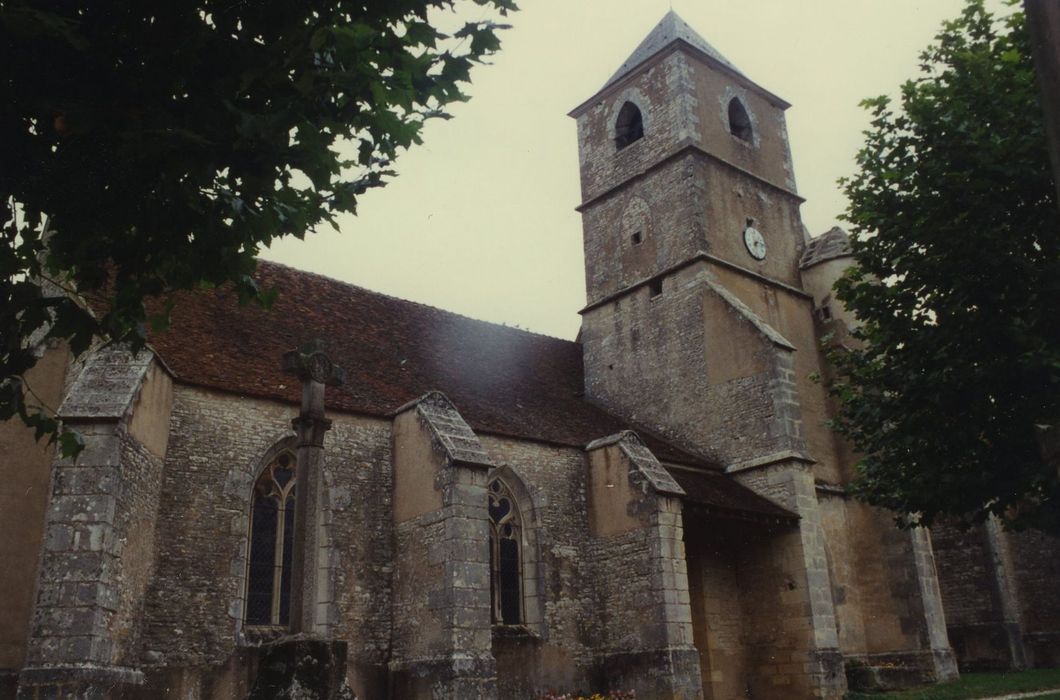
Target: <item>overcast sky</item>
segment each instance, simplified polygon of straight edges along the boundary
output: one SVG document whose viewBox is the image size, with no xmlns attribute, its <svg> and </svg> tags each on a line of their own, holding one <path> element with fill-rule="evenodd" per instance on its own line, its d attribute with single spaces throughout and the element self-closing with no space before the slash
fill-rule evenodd
<svg viewBox="0 0 1060 700">
<path fill-rule="evenodd" d="M 424 132 L 425 143 L 399 157 L 396 180 L 361 197 L 358 217 L 342 217 L 340 234 L 327 228 L 303 241 L 291 239 L 275 244 L 264 257 L 386 293 L 483 319 L 568 339 L 576 336 L 585 299 L 581 234 L 576 128 L 566 113 L 596 92 L 671 7 L 669 0 L 520 0 L 521 11 L 511 16 L 500 55 L 472 73 L 471 102 L 453 107 L 454 120 L 431 122 Z M 830 229 L 846 206 L 835 180 L 850 173 L 868 119 L 857 103 L 865 97 L 894 92 L 903 81 L 915 75 L 918 55 L 946 20 L 959 14 L 963 0 L 673 0 L 672 8 L 748 77 L 791 103 L 787 121 L 804 221 L 814 236 Z"/>
</svg>

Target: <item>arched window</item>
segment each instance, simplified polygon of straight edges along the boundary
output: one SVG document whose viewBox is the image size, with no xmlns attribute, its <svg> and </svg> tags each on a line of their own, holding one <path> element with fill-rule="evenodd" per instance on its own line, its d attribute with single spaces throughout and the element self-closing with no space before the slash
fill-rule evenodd
<svg viewBox="0 0 1060 700">
<path fill-rule="evenodd" d="M 494 623 L 509 625 L 522 624 L 524 620 L 522 581 L 522 523 L 516 502 L 506 484 L 498 478 L 489 483 L 488 491 L 491 532 L 490 553 L 492 618 Z"/>
<path fill-rule="evenodd" d="M 751 143 L 753 134 L 751 121 L 747 111 L 740 99 L 734 96 L 730 101 L 728 107 L 728 114 L 730 133 L 740 139 Z"/>
<path fill-rule="evenodd" d="M 617 149 L 622 149 L 643 137 L 644 133 L 642 114 L 636 105 L 631 102 L 627 101 L 622 107 L 618 115 L 615 128 L 615 141 Z"/>
<path fill-rule="evenodd" d="M 292 565 L 295 498 L 295 454 L 289 450 L 282 450 L 264 469 L 255 484 L 252 502 L 246 596 L 246 625 L 286 626 L 289 620 L 290 582 Z"/>
</svg>

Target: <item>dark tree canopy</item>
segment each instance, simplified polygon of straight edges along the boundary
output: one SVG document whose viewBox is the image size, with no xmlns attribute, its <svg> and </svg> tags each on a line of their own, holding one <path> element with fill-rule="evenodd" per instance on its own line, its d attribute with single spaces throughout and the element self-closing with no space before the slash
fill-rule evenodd
<svg viewBox="0 0 1060 700">
<path fill-rule="evenodd" d="M 853 342 L 830 351 L 838 375 L 831 388 L 841 404 L 837 425 L 863 456 L 854 489 L 867 501 L 911 516 L 909 522 L 929 524 L 942 516 L 977 523 L 993 512 L 1011 525 L 1060 531 L 1060 490 L 1056 470 L 1042 463 L 1035 426 L 1054 423 L 1060 415 L 1060 226 L 1027 34 L 1021 13 L 994 18 L 979 0 L 971 0 L 959 18 L 947 24 L 921 57 L 921 76 L 902 85 L 900 110 L 882 96 L 865 102 L 874 119 L 857 159 L 861 171 L 844 182 L 856 266 L 837 285 L 838 296 L 860 320 Z"/>
<path fill-rule="evenodd" d="M 54 417 L 25 406 L 23 375 L 35 362 L 33 350 L 44 329 L 79 354 L 97 337 L 143 342 L 147 321 L 164 323 L 165 314 L 149 319 L 143 299 L 199 286 L 234 283 L 242 299 L 268 303 L 268 290 L 257 290 L 251 277 L 258 249 L 280 235 L 302 236 L 341 212 L 355 212 L 358 195 L 385 182 L 396 154 L 416 143 L 424 120 L 444 115 L 446 105 L 464 98 L 458 84 L 468 81 L 470 67 L 498 49 L 497 25 L 489 19 L 514 9 L 514 0 L 473 0 L 480 21 L 459 23 L 451 0 L 272 0 L 265 2 L 90 0 L 0 0 L 0 297 L 0 420 L 19 414 L 42 435 L 56 435 Z M 94 318 L 83 301 L 102 297 L 109 312 Z M 457 30 L 446 36 L 434 25 L 455 23 Z"/>
</svg>

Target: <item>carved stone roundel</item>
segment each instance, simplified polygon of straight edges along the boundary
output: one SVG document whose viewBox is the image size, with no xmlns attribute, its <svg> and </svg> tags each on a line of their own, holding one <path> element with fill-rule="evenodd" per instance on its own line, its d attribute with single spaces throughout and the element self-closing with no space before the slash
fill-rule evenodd
<svg viewBox="0 0 1060 700">
<path fill-rule="evenodd" d="M 333 365 L 329 358 L 322 352 L 315 352 L 308 357 L 306 363 L 309 375 L 314 382 L 327 383 L 332 374 Z"/>
</svg>

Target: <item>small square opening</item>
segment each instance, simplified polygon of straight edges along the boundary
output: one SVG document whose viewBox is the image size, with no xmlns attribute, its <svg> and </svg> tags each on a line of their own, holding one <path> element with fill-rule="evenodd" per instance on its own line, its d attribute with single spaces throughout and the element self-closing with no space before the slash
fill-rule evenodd
<svg viewBox="0 0 1060 700">
<path fill-rule="evenodd" d="M 634 246 L 641 244 L 643 239 L 641 230 L 636 232 L 631 235 L 631 241 Z"/>
<path fill-rule="evenodd" d="M 663 287 L 661 278 L 650 280 L 649 284 L 650 296 L 653 299 L 660 297 L 662 295 Z"/>
</svg>

